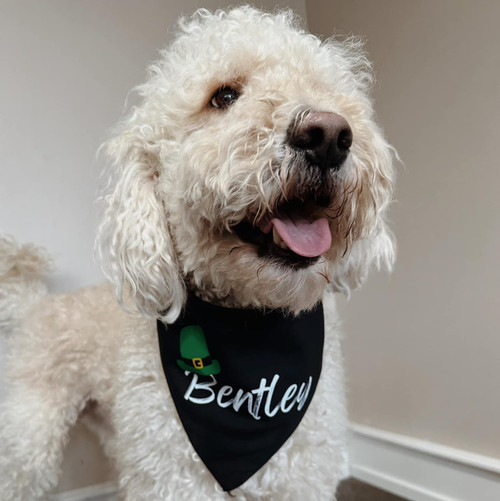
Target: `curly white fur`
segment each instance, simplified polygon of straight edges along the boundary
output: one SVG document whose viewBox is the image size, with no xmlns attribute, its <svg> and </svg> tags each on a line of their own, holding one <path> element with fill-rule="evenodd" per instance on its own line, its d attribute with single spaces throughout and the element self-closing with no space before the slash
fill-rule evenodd
<svg viewBox="0 0 500 501">
<path fill-rule="evenodd" d="M 393 184 L 392 151 L 375 122 L 368 92 L 372 80 L 370 67 L 357 40 L 324 42 L 304 32 L 290 11 L 266 14 L 248 7 L 212 14 L 204 10 L 180 21 L 177 37 L 150 69 L 150 79 L 139 88 L 143 103 L 130 113 L 106 148 L 112 163 L 97 247 L 106 272 L 122 304 L 135 307 L 136 313 L 128 316 L 118 308 L 109 287 L 97 287 L 66 295 L 44 298 L 41 292 L 21 314 L 8 316 L 9 328 L 17 321 L 19 333 L 11 339 L 10 375 L 13 382 L 1 415 L 0 490 L 5 501 L 40 500 L 56 483 L 68 429 L 81 414 L 99 435 L 106 452 L 116 463 L 121 497 L 128 501 L 227 499 L 192 448 L 179 421 L 165 381 L 158 353 L 154 318 L 174 322 L 183 307 L 187 288 L 208 300 L 224 305 L 281 308 L 294 313 L 310 308 L 324 296 L 327 330 L 323 373 L 310 408 L 295 433 L 263 468 L 233 493 L 237 500 L 333 499 L 337 483 L 346 473 L 345 427 L 346 423 L 338 324 L 332 295 L 325 290 L 347 292 L 362 283 L 372 265 L 391 267 L 394 257 L 393 241 L 385 220 Z M 332 232 L 332 247 L 310 266 L 294 267 L 259 253 L 256 245 L 242 240 L 234 229 L 244 221 L 257 225 L 280 203 L 293 197 L 309 179 L 287 145 L 287 131 L 315 111 L 335 112 L 347 119 L 355 138 L 344 166 L 325 180 L 333 191 L 330 205 L 322 209 Z M 239 98 L 225 111 L 209 107 L 210 99 L 216 90 L 228 85 L 239 90 Z M 7 297 L 10 312 L 24 294 L 20 288 Z M 19 268 L 14 280 L 31 290 L 41 286 L 28 284 Z M 11 256 L 23 254 L 13 246 Z"/>
</svg>

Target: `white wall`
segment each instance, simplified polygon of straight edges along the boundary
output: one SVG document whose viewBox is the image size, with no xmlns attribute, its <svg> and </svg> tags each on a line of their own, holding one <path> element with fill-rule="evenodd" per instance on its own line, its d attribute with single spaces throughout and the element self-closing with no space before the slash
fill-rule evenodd
<svg viewBox="0 0 500 501">
<path fill-rule="evenodd" d="M 398 262 L 392 277 L 377 275 L 341 309 L 346 332 L 345 351 L 348 369 L 350 416 L 356 422 L 489 456 L 500 458 L 500 402 L 498 386 L 500 371 L 500 195 L 499 141 L 500 121 L 500 3 L 494 0 L 421 0 L 417 2 L 394 0 L 307 0 L 309 27 L 315 32 L 365 35 L 369 54 L 374 61 L 377 78 L 375 93 L 377 113 L 390 141 L 396 146 L 406 167 L 400 169 L 397 192 L 392 216 L 399 245 Z"/>
<path fill-rule="evenodd" d="M 181 13 L 188 14 L 202 6 L 212 9 L 238 3 L 220 0 L 105 0 L 22 0 L 3 0 L 0 4 L 0 137 L 0 233 L 12 234 L 21 242 L 32 242 L 45 246 L 55 258 L 56 272 L 49 278 L 52 292 L 65 291 L 101 281 L 103 277 L 92 257 L 97 214 L 94 202 L 98 186 L 98 175 L 102 167 L 96 159 L 96 151 L 120 117 L 129 89 L 145 80 L 147 63 L 157 58 L 157 50 L 169 41 L 168 29 Z M 97 452 L 97 446 L 91 437 L 79 431 L 66 459 L 62 489 L 72 488 L 102 480 L 109 475 Z M 305 17 L 305 0 L 289 0 L 287 4 Z M 272 0 L 254 2 L 270 9 L 282 3 Z M 0 356 L 0 376 L 4 365 Z"/>
</svg>

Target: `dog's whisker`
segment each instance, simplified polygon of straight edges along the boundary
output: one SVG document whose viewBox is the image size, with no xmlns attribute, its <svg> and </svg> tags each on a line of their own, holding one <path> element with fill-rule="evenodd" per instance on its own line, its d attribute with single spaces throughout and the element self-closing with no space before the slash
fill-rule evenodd
<svg viewBox="0 0 500 501">
<path fill-rule="evenodd" d="M 229 255 L 230 255 L 234 252 L 240 250 L 242 246 L 236 246 L 232 247 L 229 251 Z"/>
<path fill-rule="evenodd" d="M 317 273 L 324 278 L 328 285 L 329 284 L 331 283 L 329 276 L 327 272 L 318 271 Z"/>
</svg>

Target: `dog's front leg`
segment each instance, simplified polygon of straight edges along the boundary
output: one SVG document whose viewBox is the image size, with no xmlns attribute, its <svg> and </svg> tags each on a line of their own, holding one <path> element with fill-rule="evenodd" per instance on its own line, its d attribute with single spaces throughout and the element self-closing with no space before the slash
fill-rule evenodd
<svg viewBox="0 0 500 501">
<path fill-rule="evenodd" d="M 49 389 L 40 381 L 36 384 L 36 375 L 26 379 L 16 380 L 0 413 L 0 498 L 4 501 L 29 501 L 43 499 L 46 494 L 57 485 L 64 445 L 67 441 L 69 428 L 73 425 L 83 404 L 82 399 L 71 390 L 57 385 Z"/>
<path fill-rule="evenodd" d="M 116 375 L 113 383 L 115 389 L 110 408 L 113 431 L 106 449 L 116 465 L 121 501 L 157 501 L 164 500 L 187 501 L 219 501 L 231 499 L 227 494 L 222 493 L 215 480 L 195 453 L 183 429 L 173 403 L 162 368 L 158 348 L 158 336 L 155 322 L 131 325 L 121 333 Z"/>
</svg>

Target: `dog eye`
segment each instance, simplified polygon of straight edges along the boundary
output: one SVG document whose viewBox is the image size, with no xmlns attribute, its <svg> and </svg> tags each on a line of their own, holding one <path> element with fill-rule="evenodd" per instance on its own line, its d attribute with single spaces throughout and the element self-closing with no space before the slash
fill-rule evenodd
<svg viewBox="0 0 500 501">
<path fill-rule="evenodd" d="M 239 92 L 233 88 L 229 87 L 230 86 L 225 86 L 217 91 L 212 97 L 210 103 L 212 107 L 220 109 L 225 109 L 229 107 L 239 96 Z"/>
</svg>

